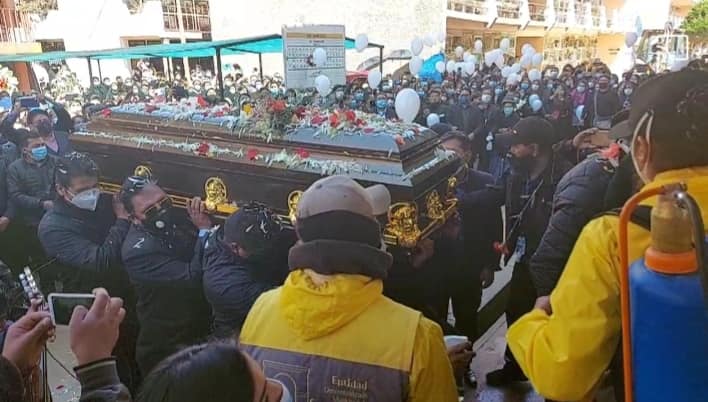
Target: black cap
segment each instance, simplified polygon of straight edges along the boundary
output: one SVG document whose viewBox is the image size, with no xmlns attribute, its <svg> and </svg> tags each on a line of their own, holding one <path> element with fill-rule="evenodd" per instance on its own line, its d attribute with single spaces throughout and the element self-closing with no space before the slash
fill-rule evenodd
<svg viewBox="0 0 708 402">
<path fill-rule="evenodd" d="M 629 127 L 629 123 L 628 121 L 630 112 L 628 108 L 617 113 L 612 117 L 611 124 L 611 128 L 609 134 L 609 138 L 613 140 L 622 139 L 627 139 L 632 137 L 632 131 Z"/>
<path fill-rule="evenodd" d="M 663 74 L 653 78 L 640 85 L 634 93 L 628 121 L 628 126 L 630 133 L 634 133 L 640 123 L 646 121 L 648 116 L 652 115 L 651 135 L 671 136 L 684 133 L 690 130 L 692 122 L 686 118 L 681 118 L 680 106 L 687 98 L 692 89 L 708 85 L 708 72 L 697 70 L 683 70 L 678 72 Z"/>
<path fill-rule="evenodd" d="M 256 253 L 261 250 L 267 248 L 267 243 L 282 231 L 282 227 L 275 213 L 263 204 L 252 202 L 247 204 L 240 206 L 239 210 L 230 216 L 224 223 L 224 241 L 228 243 L 235 243 L 252 253 Z"/>
<path fill-rule="evenodd" d="M 496 135 L 496 142 L 503 147 L 507 148 L 513 145 L 524 144 L 537 144 L 541 146 L 552 146 L 556 141 L 556 137 L 555 130 L 552 124 L 544 118 L 534 116 L 521 119 L 508 133 Z"/>
</svg>

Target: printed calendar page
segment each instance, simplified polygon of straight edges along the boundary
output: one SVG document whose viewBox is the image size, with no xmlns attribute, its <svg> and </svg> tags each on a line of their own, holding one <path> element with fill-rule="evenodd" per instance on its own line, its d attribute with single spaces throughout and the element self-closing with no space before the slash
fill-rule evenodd
<svg viewBox="0 0 708 402">
<path fill-rule="evenodd" d="M 285 71 L 285 79 L 287 88 L 301 89 L 314 87 L 316 77 L 322 74 L 326 75 L 330 80 L 332 87 L 346 84 L 345 57 L 345 27 L 341 25 L 311 25 L 300 27 L 283 27 L 283 51 Z M 313 52 L 318 48 L 324 49 L 327 55 L 327 60 L 324 66 L 316 66 L 313 61 Z"/>
</svg>

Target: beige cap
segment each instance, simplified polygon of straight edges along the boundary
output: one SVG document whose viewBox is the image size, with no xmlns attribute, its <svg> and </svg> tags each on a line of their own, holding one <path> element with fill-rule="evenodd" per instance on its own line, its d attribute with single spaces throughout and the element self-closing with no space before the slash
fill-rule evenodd
<svg viewBox="0 0 708 402">
<path fill-rule="evenodd" d="M 321 179 L 312 184 L 301 196 L 297 209 L 297 218 L 302 219 L 328 212 L 337 211 L 346 211 L 368 217 L 374 217 L 387 213 L 391 202 L 391 197 L 387 188 L 380 184 L 365 188 L 349 177 L 340 175 L 336 175 Z"/>
</svg>

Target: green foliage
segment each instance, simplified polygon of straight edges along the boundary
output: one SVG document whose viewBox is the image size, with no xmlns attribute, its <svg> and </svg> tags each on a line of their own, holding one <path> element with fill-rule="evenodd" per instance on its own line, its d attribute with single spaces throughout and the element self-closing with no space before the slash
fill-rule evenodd
<svg viewBox="0 0 708 402">
<path fill-rule="evenodd" d="M 45 17 L 50 10 L 57 9 L 57 0 L 16 0 L 16 8 L 20 11 L 26 12 L 39 15 Z"/>
<path fill-rule="evenodd" d="M 687 34 L 702 36 L 708 36 L 708 0 L 702 0 L 692 8 L 682 25 L 682 27 Z"/>
</svg>

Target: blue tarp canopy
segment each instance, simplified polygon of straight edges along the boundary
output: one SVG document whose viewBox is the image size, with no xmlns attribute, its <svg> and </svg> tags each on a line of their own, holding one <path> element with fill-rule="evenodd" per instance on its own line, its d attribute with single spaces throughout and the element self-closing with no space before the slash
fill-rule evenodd
<svg viewBox="0 0 708 402">
<path fill-rule="evenodd" d="M 70 59 L 75 58 L 86 58 L 94 60 L 117 59 L 131 59 L 152 58 L 213 57 L 219 50 L 222 56 L 241 54 L 281 53 L 283 49 L 283 40 L 281 34 L 270 35 L 239 39 L 172 44 L 163 44 L 93 51 L 62 51 L 33 54 L 21 54 L 0 56 L 0 63 L 13 62 L 37 62 Z M 345 38 L 345 49 L 352 49 L 356 46 L 354 39 Z M 369 47 L 382 49 L 382 45 L 369 43 Z"/>
</svg>

